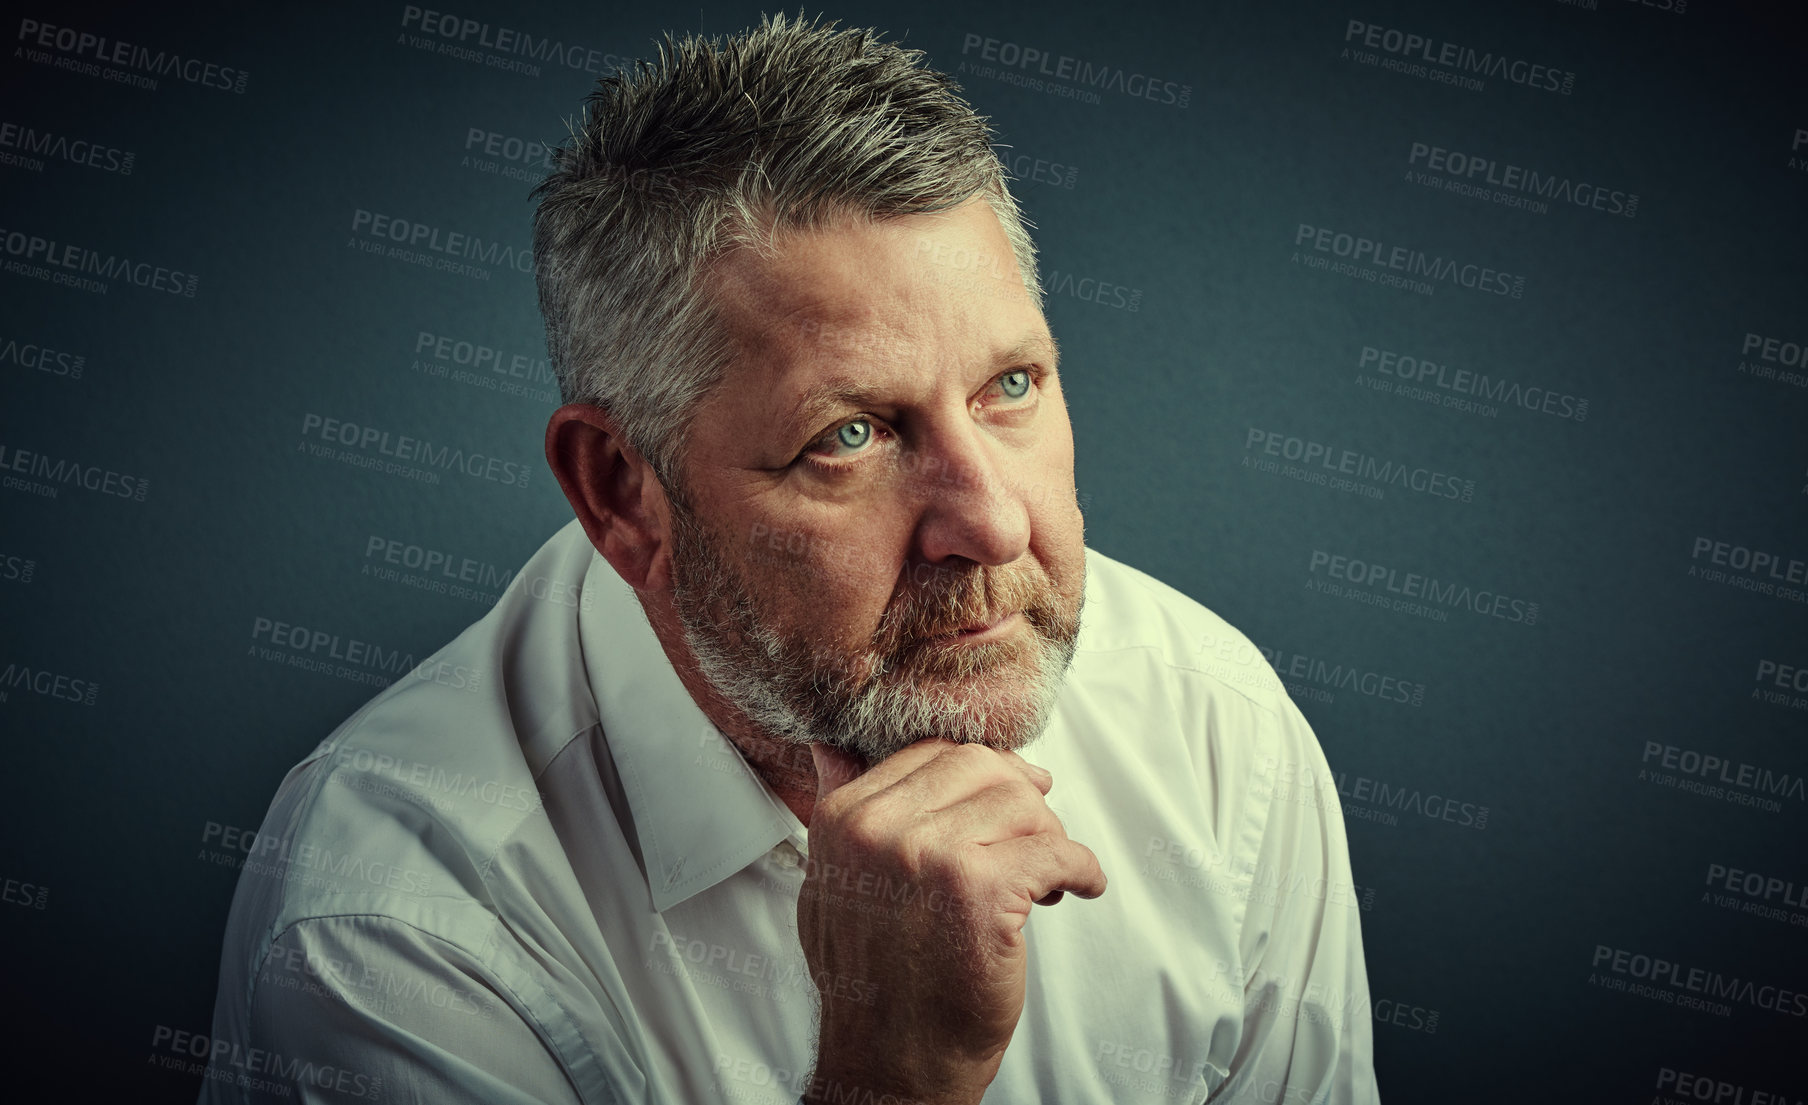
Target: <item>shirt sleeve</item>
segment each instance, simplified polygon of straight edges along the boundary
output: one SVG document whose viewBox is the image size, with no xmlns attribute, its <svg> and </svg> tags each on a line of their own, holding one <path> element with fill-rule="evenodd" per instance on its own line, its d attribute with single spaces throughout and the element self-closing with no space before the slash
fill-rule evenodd
<svg viewBox="0 0 1808 1105">
<path fill-rule="evenodd" d="M 406 923 L 379 916 L 339 916 L 304 920 L 287 929 L 273 942 L 251 990 L 245 1036 L 214 1052 L 200 1102 L 250 1102 L 453 1105 L 459 1103 L 579 1105 L 582 1101 L 569 1076 L 513 996 L 465 950 Z"/>
<path fill-rule="evenodd" d="M 1244 1028 L 1229 1077 L 1213 1101 L 1258 1101 L 1281 1105 L 1379 1105 L 1372 1053 L 1372 1013 L 1361 937 L 1359 900 L 1353 884 L 1346 833 L 1335 784 L 1319 743 L 1293 701 L 1279 694 L 1277 736 L 1253 767 L 1250 799 L 1269 805 L 1253 866 L 1249 905 L 1240 941 L 1245 1002 Z"/>
</svg>

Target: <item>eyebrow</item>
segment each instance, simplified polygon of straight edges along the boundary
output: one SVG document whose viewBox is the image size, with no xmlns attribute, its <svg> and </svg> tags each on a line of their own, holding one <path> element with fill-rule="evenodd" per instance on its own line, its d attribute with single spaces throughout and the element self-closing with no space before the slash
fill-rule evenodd
<svg viewBox="0 0 1808 1105">
<path fill-rule="evenodd" d="M 782 418 L 780 424 L 793 436 L 809 431 L 837 410 L 856 409 L 874 406 L 885 396 L 881 389 L 843 377 L 824 382 L 806 393 L 790 413 Z M 993 370 L 1000 371 L 1032 361 L 1043 360 L 1051 371 L 1055 368 L 1059 355 L 1058 347 L 1052 336 L 1034 335 L 1023 339 L 1010 348 L 997 352 L 992 358 Z"/>
</svg>

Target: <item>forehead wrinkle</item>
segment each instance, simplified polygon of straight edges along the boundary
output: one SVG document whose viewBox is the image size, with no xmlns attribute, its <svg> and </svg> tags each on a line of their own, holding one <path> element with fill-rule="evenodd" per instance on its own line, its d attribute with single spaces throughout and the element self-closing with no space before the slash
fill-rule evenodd
<svg viewBox="0 0 1808 1105">
<path fill-rule="evenodd" d="M 789 431 L 798 431 L 814 427 L 820 422 L 825 421 L 830 413 L 839 410 L 863 409 L 880 404 L 884 394 L 883 388 L 846 378 L 838 378 L 823 382 L 809 389 L 800 400 L 782 419 L 782 425 Z"/>
<path fill-rule="evenodd" d="M 754 326 L 759 332 L 756 342 L 746 349 L 758 351 L 772 395 L 779 399 L 775 422 L 785 431 L 810 429 L 834 410 L 895 403 L 923 374 L 917 364 L 926 351 L 914 341 L 923 337 L 920 324 L 897 294 L 881 292 L 877 300 L 816 295 L 794 288 L 796 304 L 781 315 L 765 317 Z"/>
<path fill-rule="evenodd" d="M 882 323 L 863 335 L 844 333 L 834 349 L 817 349 L 813 355 L 793 359 L 780 373 L 786 377 L 806 373 L 801 391 L 784 407 L 778 424 L 789 434 L 813 429 L 835 412 L 906 405 L 927 378 L 917 363 L 921 350 L 913 350 L 908 339 Z M 816 379 L 827 361 L 830 367 L 825 378 Z"/>
<path fill-rule="evenodd" d="M 901 380 L 873 382 L 842 374 L 819 382 L 806 389 L 782 419 L 782 423 L 789 431 L 812 427 L 824 421 L 833 411 L 867 409 L 881 406 L 908 405 L 905 390 L 898 387 L 904 381 L 934 389 L 938 381 L 933 372 L 913 371 Z M 994 352 L 987 361 L 987 372 L 1019 365 L 1032 360 L 1045 360 L 1052 366 L 1057 356 L 1053 338 L 1042 334 L 1031 334 L 1009 347 Z M 902 363 L 900 359 L 888 363 Z"/>
<path fill-rule="evenodd" d="M 1051 333 L 1035 333 L 1025 337 L 1012 346 L 994 355 L 993 364 L 1000 367 L 1009 367 L 1037 360 L 1046 361 L 1051 368 L 1058 362 L 1059 354 L 1057 345 Z"/>
<path fill-rule="evenodd" d="M 767 387 L 773 423 L 788 439 L 823 426 L 832 412 L 853 413 L 862 408 L 908 406 L 929 390 L 940 390 L 951 365 L 963 382 L 976 366 L 991 372 L 1035 361 L 1053 364 L 1055 347 L 1036 311 L 1015 343 L 1005 348 L 997 341 L 982 297 L 953 294 L 936 270 L 909 263 L 873 266 L 874 254 L 810 234 L 789 235 L 773 256 L 738 250 L 715 271 L 717 291 L 732 318 L 741 387 Z M 848 227 L 858 233 L 886 233 L 894 228 L 869 224 Z M 788 261 L 803 260 L 803 280 L 796 279 Z"/>
</svg>

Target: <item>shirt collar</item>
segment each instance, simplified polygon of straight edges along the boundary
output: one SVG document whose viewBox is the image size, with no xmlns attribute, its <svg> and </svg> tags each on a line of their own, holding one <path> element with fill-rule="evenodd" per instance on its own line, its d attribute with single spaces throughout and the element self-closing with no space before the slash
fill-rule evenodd
<svg viewBox="0 0 1808 1105">
<path fill-rule="evenodd" d="M 735 873 L 788 837 L 803 840 L 803 825 L 752 770 L 735 746 L 710 723 L 677 675 L 633 590 L 594 549 L 585 577 L 578 619 L 583 658 L 607 745 L 619 773 L 637 833 L 654 909 L 663 912 Z"/>
</svg>

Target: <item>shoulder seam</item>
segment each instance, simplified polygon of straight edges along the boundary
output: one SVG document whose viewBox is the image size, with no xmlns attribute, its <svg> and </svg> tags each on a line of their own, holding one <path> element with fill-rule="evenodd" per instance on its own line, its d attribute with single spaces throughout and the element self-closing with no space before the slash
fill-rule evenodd
<svg viewBox="0 0 1808 1105">
<path fill-rule="evenodd" d="M 1156 659 L 1169 669 L 1196 675 L 1208 680 L 1239 696 L 1253 706 L 1279 719 L 1281 715 L 1277 707 L 1261 700 L 1215 673 L 1175 659 L 1159 646 L 1150 644 L 1125 644 L 1113 646 L 1089 646 L 1079 651 L 1090 653 L 1117 653 L 1139 651 L 1156 653 Z"/>
<path fill-rule="evenodd" d="M 247 1018 L 251 1014 L 258 991 L 257 979 L 276 942 L 305 922 L 342 919 L 353 920 L 368 919 L 392 922 L 410 928 L 430 939 L 453 947 L 484 968 L 484 981 L 495 985 L 506 992 L 514 1002 L 514 1008 L 524 1011 L 523 1022 L 529 1026 L 548 1054 L 554 1056 L 574 1093 L 581 1098 L 583 1094 L 566 1057 L 556 1045 L 537 1012 L 520 993 L 486 963 L 483 957 L 460 942 L 403 919 L 385 914 L 356 912 L 333 914 L 322 914 L 296 919 L 272 935 L 255 970 L 248 981 Z M 491 912 L 492 933 L 486 942 L 493 940 L 494 927 L 502 925 L 499 916 Z M 541 993 L 549 1001 L 554 1001 L 542 986 Z"/>
</svg>

